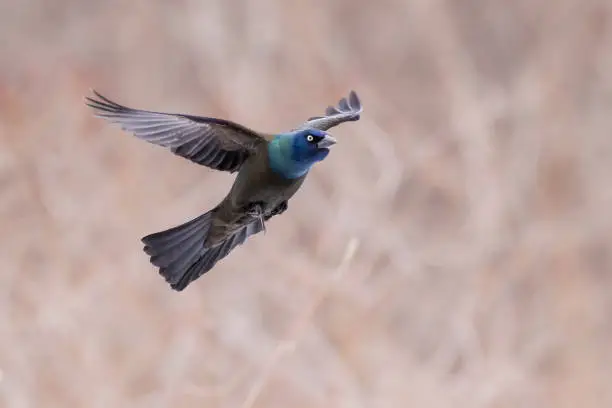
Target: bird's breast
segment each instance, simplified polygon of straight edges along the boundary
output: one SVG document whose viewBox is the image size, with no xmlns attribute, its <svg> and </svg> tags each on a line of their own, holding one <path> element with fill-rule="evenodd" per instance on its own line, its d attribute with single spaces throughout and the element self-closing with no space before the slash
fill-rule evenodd
<svg viewBox="0 0 612 408">
<path fill-rule="evenodd" d="M 286 201 L 295 194 L 305 179 L 305 176 L 295 179 L 288 179 L 281 176 L 270 169 L 266 160 L 260 156 L 247 160 L 239 172 L 228 196 L 235 208 L 242 208 L 247 206 L 251 203 L 258 202 L 263 204 L 267 213 L 271 211 L 284 201 Z"/>
</svg>

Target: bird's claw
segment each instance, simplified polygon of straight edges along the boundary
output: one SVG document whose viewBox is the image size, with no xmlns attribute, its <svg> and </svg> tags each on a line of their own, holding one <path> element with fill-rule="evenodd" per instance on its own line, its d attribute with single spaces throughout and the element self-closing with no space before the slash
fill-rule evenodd
<svg viewBox="0 0 612 408">
<path fill-rule="evenodd" d="M 258 203 L 254 203 L 249 206 L 249 207 L 245 212 L 246 215 L 252 218 L 257 218 L 258 222 L 259 222 L 264 233 L 265 234 L 266 233 L 265 218 L 264 210 L 262 205 Z"/>
</svg>

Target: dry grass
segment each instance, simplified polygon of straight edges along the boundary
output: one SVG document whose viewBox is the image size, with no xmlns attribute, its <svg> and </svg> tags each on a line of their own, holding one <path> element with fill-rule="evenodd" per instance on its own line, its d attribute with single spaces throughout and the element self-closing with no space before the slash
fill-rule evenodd
<svg viewBox="0 0 612 408">
<path fill-rule="evenodd" d="M 610 256 L 612 232 L 612 2 L 600 0 L 493 0 L 275 1 L 269 0 L 85 2 L 73 0 L 8 2 L 0 1 L 0 219 L 4 227 L 0 235 L 0 407 L 56 407 L 384 407 L 599 408 L 612 406 L 612 264 Z M 232 176 L 205 170 L 92 118 L 81 100 L 91 86 L 131 107 L 208 114 L 232 119 L 266 131 L 287 129 L 322 110 L 354 87 L 366 105 L 362 120 L 334 130 L 340 143 L 326 162 L 316 168 L 286 214 L 270 223 L 267 235 L 254 238 L 182 294 L 170 291 L 142 253 L 139 237 L 186 220 L 215 204 L 227 192 Z"/>
</svg>

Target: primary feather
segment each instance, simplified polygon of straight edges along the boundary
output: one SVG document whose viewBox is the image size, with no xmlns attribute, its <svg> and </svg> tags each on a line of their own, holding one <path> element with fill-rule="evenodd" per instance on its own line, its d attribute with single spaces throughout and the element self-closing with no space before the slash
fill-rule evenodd
<svg viewBox="0 0 612 408">
<path fill-rule="evenodd" d="M 220 119 L 190 115 L 165 113 L 128 108 L 112 101 L 93 90 L 97 99 L 87 97 L 87 105 L 93 108 L 97 116 L 119 124 L 123 130 L 131 132 L 137 137 L 151 143 L 168 148 L 174 153 L 202 165 L 218 170 L 233 172 L 237 171 L 246 158 L 254 149 L 256 145 L 266 141 L 263 136 L 252 130 L 233 122 Z"/>
<path fill-rule="evenodd" d="M 313 128 L 325 131 L 342 123 L 349 121 L 358 121 L 363 108 L 360 100 L 356 92 L 351 90 L 347 98 L 345 97 L 339 100 L 337 106 L 329 106 L 325 112 L 325 116 L 315 116 L 310 118 L 299 127 L 297 129 L 302 129 Z"/>
</svg>

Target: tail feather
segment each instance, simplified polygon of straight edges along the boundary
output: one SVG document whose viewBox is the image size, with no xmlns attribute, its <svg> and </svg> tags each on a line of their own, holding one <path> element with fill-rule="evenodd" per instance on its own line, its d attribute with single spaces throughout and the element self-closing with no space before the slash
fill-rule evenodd
<svg viewBox="0 0 612 408">
<path fill-rule="evenodd" d="M 173 288 L 175 289 L 180 288 L 184 288 L 191 282 L 201 276 L 207 265 L 209 265 L 211 260 L 218 258 L 215 253 L 218 247 L 211 248 L 211 249 L 192 265 L 188 268 L 179 280 L 175 282 Z"/>
<path fill-rule="evenodd" d="M 210 211 L 190 221 L 172 228 L 145 236 L 141 239 L 145 245 L 144 250 L 150 257 L 151 263 L 160 268 L 159 272 L 169 284 L 173 285 L 181 279 L 184 273 L 189 267 L 197 262 L 205 250 L 204 243 L 207 237 L 211 224 L 213 216 L 213 211 Z"/>
<path fill-rule="evenodd" d="M 197 262 L 187 269 L 183 276 L 173 287 L 174 289 L 186 287 L 190 282 L 196 279 L 213 266 L 219 260 L 228 255 L 230 251 L 238 245 L 244 242 L 248 236 L 248 230 L 255 224 L 253 223 L 241 229 L 220 244 L 208 250 Z"/>
<path fill-rule="evenodd" d="M 155 249 L 166 244 L 181 243 L 183 238 L 191 236 L 195 232 L 200 232 L 203 225 L 210 221 L 211 216 L 211 212 L 208 212 L 183 224 L 174 227 L 166 230 L 148 235 L 142 238 L 142 242 L 145 243 L 145 251 L 151 251 L 151 255 L 155 254 Z"/>
<path fill-rule="evenodd" d="M 196 218 L 181 225 L 143 237 L 142 241 L 145 245 L 144 250 L 150 257 L 151 263 L 159 268 L 159 272 L 174 290 L 181 291 L 187 287 L 190 283 L 211 269 L 220 260 L 226 256 L 237 246 L 242 244 L 248 237 L 261 231 L 262 227 L 256 218 L 245 224 L 235 226 L 232 233 L 227 236 L 215 246 L 207 247 L 205 245 L 213 223 L 215 209 Z"/>
<path fill-rule="evenodd" d="M 178 280 L 189 267 L 195 263 L 200 259 L 207 249 L 203 246 L 205 237 L 200 239 L 195 239 L 186 245 L 184 252 L 174 259 L 167 263 L 156 263 L 156 266 L 169 271 L 175 271 L 173 275 L 177 275 Z M 174 281 L 167 281 L 170 283 L 174 283 Z"/>
<path fill-rule="evenodd" d="M 204 241 L 193 235 L 179 242 L 169 244 L 164 248 L 164 252 L 161 252 L 151 257 L 151 263 L 159 267 L 177 267 L 181 261 L 189 261 L 191 257 L 198 254 Z"/>
</svg>

